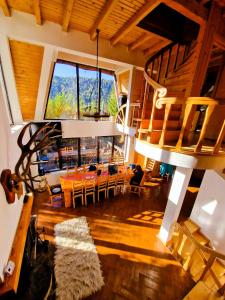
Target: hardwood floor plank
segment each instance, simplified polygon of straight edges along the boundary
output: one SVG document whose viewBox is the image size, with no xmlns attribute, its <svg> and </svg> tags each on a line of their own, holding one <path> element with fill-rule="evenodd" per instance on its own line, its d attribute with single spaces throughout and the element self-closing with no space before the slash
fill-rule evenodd
<svg viewBox="0 0 225 300">
<path fill-rule="evenodd" d="M 193 286 L 193 282 L 190 277 L 173 257 L 168 248 L 165 247 L 157 237 L 163 217 L 163 213 L 166 206 L 168 191 L 170 183 L 162 183 L 160 186 L 150 187 L 146 191 L 140 198 L 135 194 L 120 195 L 103 202 L 99 203 L 95 206 L 90 203 L 88 207 L 68 208 L 60 207 L 59 203 L 53 206 L 49 206 L 47 193 L 37 194 L 35 198 L 34 212 L 38 215 L 38 226 L 44 226 L 46 230 L 46 238 L 54 243 L 54 225 L 67 219 L 82 216 L 86 216 L 95 245 L 101 262 L 105 284 L 102 290 L 87 298 L 89 300 L 119 300 L 123 299 L 134 300 L 181 300 L 184 296 Z"/>
</svg>

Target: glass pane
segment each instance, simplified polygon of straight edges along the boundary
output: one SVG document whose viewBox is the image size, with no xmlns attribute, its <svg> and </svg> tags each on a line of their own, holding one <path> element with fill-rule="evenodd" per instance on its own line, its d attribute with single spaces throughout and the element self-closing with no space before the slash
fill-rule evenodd
<svg viewBox="0 0 225 300">
<path fill-rule="evenodd" d="M 85 113 L 94 113 L 98 111 L 98 79 L 97 81 L 98 72 L 95 70 L 87 70 L 80 67 L 79 68 L 79 96 L 80 114 L 80 118 L 86 118 L 82 115 Z"/>
<path fill-rule="evenodd" d="M 84 137 L 80 139 L 80 144 L 81 160 L 81 164 L 97 163 L 97 141 L 96 137 Z"/>
<path fill-rule="evenodd" d="M 76 66 L 71 65 L 57 62 L 55 65 L 53 76 L 51 84 L 49 96 L 47 106 L 45 117 L 47 119 L 77 119 L 77 85 Z"/>
<path fill-rule="evenodd" d="M 106 163 L 110 161 L 112 157 L 112 151 L 113 137 L 109 136 L 110 137 L 99 137 L 99 163 Z"/>
<path fill-rule="evenodd" d="M 61 139 L 59 143 L 59 151 L 61 167 L 63 169 L 69 168 L 73 168 L 76 165 L 78 165 L 78 139 L 74 139 L 70 138 L 72 139 Z"/>
<path fill-rule="evenodd" d="M 116 99 L 115 87 L 114 76 L 112 75 L 106 74 L 102 72 L 101 75 L 101 112 L 110 114 L 111 116 L 115 116 L 118 110 L 117 97 Z"/>
<path fill-rule="evenodd" d="M 115 159 L 119 160 L 124 158 L 124 152 L 125 136 L 123 135 L 119 135 L 121 136 L 115 136 L 114 139 L 114 148 L 113 155 L 114 159 Z"/>
<path fill-rule="evenodd" d="M 46 163 L 40 164 L 39 165 L 39 171 L 41 174 L 44 170 L 44 172 L 49 172 L 56 171 L 60 169 L 59 162 L 58 150 L 57 145 L 57 139 L 54 139 L 54 143 L 52 145 L 48 146 L 39 153 L 39 160 L 46 161 Z"/>
</svg>

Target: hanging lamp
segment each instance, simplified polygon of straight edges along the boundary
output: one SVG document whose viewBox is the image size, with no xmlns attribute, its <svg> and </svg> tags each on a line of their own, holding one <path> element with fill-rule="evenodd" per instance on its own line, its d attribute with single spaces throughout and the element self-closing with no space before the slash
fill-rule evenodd
<svg viewBox="0 0 225 300">
<path fill-rule="evenodd" d="M 87 113 L 87 112 L 83 114 L 83 116 L 89 118 L 94 118 L 96 122 L 97 121 L 102 118 L 109 118 L 110 115 L 107 113 L 101 113 L 100 105 L 100 101 L 99 100 L 101 91 L 100 90 L 100 80 L 99 75 L 100 77 L 99 70 L 99 34 L 100 30 L 98 29 L 96 29 L 96 65 L 97 73 L 96 80 L 97 90 L 97 94 L 96 105 L 97 111 L 92 113 Z"/>
</svg>

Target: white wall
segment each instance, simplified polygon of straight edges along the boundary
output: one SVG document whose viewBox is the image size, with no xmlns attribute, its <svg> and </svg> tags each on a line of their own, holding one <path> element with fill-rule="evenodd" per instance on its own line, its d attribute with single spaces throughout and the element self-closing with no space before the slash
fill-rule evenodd
<svg viewBox="0 0 225 300">
<path fill-rule="evenodd" d="M 195 222 L 201 227 L 201 231 L 209 238 L 213 247 L 218 251 L 225 254 L 225 175 L 224 175 L 213 170 L 206 170 L 200 189 L 191 214 L 190 218 Z"/>
<path fill-rule="evenodd" d="M 8 261 L 9 256 L 11 252 L 11 249 L 17 227 L 21 212 L 23 204 L 23 195 L 18 201 L 17 197 L 13 204 L 9 204 L 6 200 L 5 194 L 2 185 L 0 184 L 0 235 L 0 277 L 3 281 L 3 270 Z M 0 174 L 3 169 L 9 168 L 13 169 L 19 155 L 19 149 L 16 143 L 18 132 L 11 133 L 4 100 L 0 82 L 0 135 L 1 139 L 0 148 Z"/>
<path fill-rule="evenodd" d="M 83 137 L 102 136 L 106 136 L 121 135 L 120 131 L 118 130 L 116 125 L 114 122 L 106 121 L 81 121 L 77 120 L 71 121 L 67 120 L 69 121 L 61 121 L 62 127 L 63 138 L 70 138 Z"/>
</svg>

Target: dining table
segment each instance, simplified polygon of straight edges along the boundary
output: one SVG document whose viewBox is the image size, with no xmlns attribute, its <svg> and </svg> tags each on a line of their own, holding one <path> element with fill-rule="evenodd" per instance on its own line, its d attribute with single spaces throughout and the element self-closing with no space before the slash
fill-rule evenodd
<svg viewBox="0 0 225 300">
<path fill-rule="evenodd" d="M 66 207 L 71 207 L 72 205 L 72 198 L 71 196 L 73 187 L 73 183 L 80 183 L 88 180 L 92 180 L 95 179 L 97 185 L 97 178 L 109 177 L 108 176 L 108 171 L 102 171 L 100 175 L 97 175 L 96 171 L 92 171 L 88 172 L 68 173 L 62 176 L 60 176 L 60 181 L 62 189 L 62 190 L 64 193 L 65 208 Z"/>
</svg>

